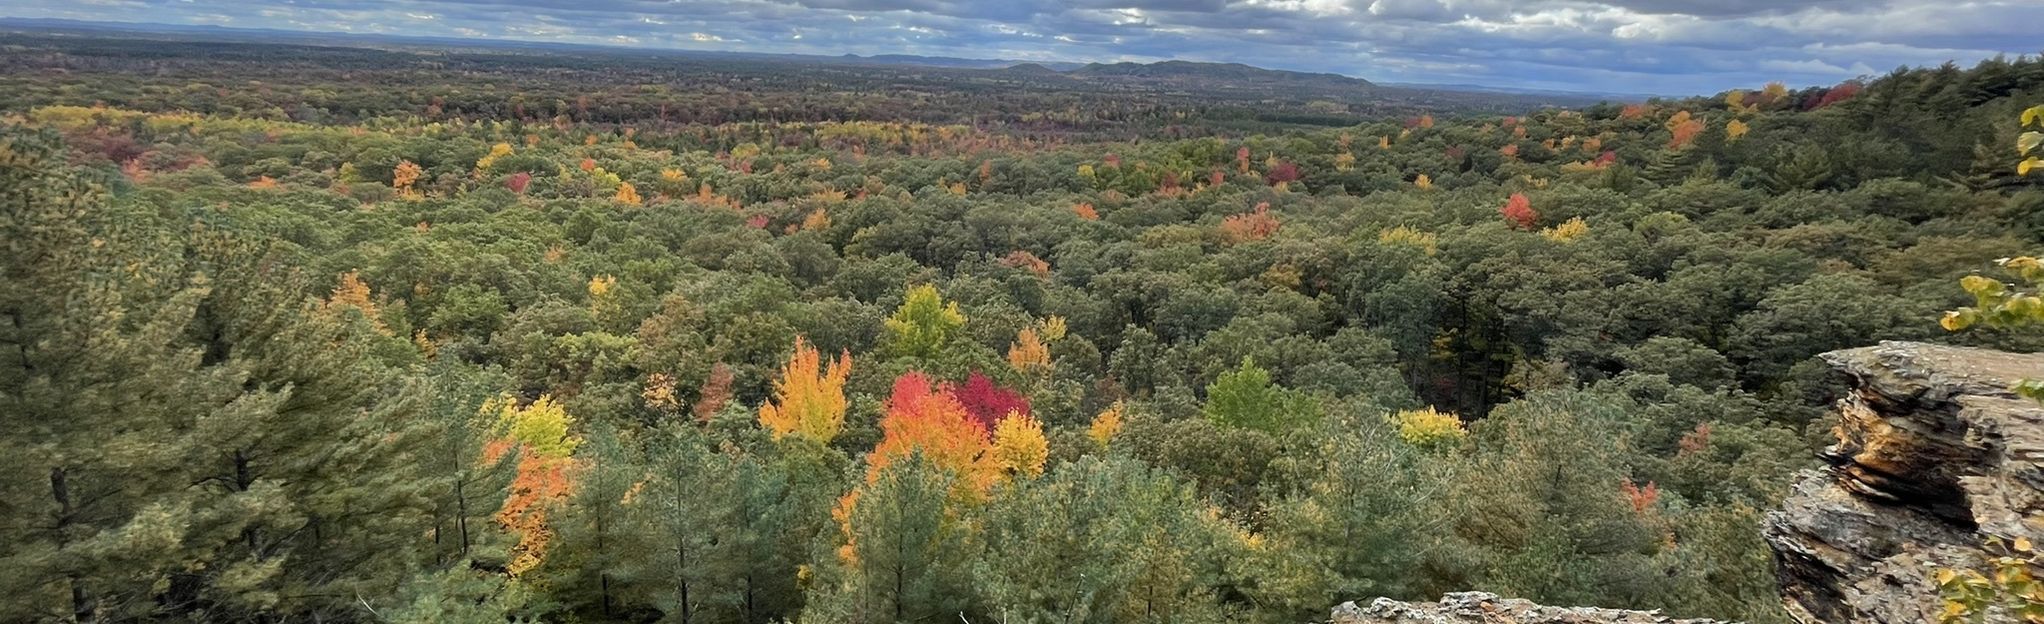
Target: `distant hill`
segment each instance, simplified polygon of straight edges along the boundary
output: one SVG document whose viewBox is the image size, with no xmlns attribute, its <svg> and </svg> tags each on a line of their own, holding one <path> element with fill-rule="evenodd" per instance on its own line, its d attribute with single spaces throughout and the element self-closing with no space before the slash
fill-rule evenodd
<svg viewBox="0 0 2044 624">
<path fill-rule="evenodd" d="M 1049 89 L 1112 93 L 1140 93 L 1146 96 L 1213 101 L 1314 103 L 1309 114 L 1286 116 L 1295 121 L 1322 125 L 1352 122 L 1358 116 L 1415 111 L 1513 112 L 1548 106 L 1583 106 L 1614 98 L 1605 95 L 1462 86 L 1388 85 L 1343 75 L 1268 69 L 1243 64 L 1184 61 L 1093 63 L 980 59 L 900 54 L 827 56 L 823 55 L 624 47 L 527 41 L 298 31 L 223 27 L 0 17 L 0 31 L 61 38 L 113 37 L 135 41 L 160 41 L 181 46 L 292 45 L 436 55 L 454 53 L 521 56 L 537 64 L 572 59 L 616 68 L 627 62 L 642 67 L 731 72 L 759 77 L 831 71 L 834 80 L 849 80 L 874 88 L 947 89 L 979 85 L 995 88 Z M 260 46 L 237 51 L 244 54 L 264 54 Z"/>
<path fill-rule="evenodd" d="M 1373 85 L 1368 80 L 1329 73 L 1314 73 L 1267 69 L 1238 63 L 1211 63 L 1173 60 L 1145 64 L 1128 62 L 1108 64 L 1092 63 L 1072 71 L 1075 76 L 1112 76 L 1146 78 L 1181 78 L 1211 80 L 1246 81 L 1269 83 L 1304 83 L 1346 87 L 1368 87 Z"/>
</svg>

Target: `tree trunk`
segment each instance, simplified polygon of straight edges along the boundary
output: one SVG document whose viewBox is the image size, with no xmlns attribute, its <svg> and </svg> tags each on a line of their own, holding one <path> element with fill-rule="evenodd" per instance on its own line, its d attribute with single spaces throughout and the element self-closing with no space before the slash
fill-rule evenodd
<svg viewBox="0 0 2044 624">
<path fill-rule="evenodd" d="M 49 476 L 52 496 L 59 508 L 56 526 L 57 543 L 60 551 L 67 545 L 68 531 L 74 520 L 74 510 L 68 486 L 67 471 L 61 467 L 51 468 Z M 72 604 L 73 620 L 82 623 L 96 621 L 96 613 L 89 594 L 86 590 L 82 576 L 74 571 L 66 572 Z"/>
</svg>

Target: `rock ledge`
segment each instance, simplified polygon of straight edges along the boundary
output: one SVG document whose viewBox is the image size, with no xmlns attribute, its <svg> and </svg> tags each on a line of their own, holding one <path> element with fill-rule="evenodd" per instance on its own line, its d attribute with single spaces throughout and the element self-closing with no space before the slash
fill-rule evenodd
<svg viewBox="0 0 2044 624">
<path fill-rule="evenodd" d="M 1352 601 L 1333 609 L 1332 624 L 1727 624 L 1715 620 L 1670 618 L 1655 611 L 1636 611 L 1582 607 L 1554 607 L 1538 605 L 1526 600 L 1502 598 L 1494 594 L 1482 592 L 1447 593 L 1438 603 L 1408 603 L 1379 598 L 1366 607 L 1359 607 Z"/>
<path fill-rule="evenodd" d="M 1932 576 L 1939 568 L 1977 568 L 1986 556 L 1982 546 L 1987 537 L 2044 539 L 2044 407 L 2015 395 L 2011 388 L 2023 378 L 2044 378 L 2044 354 L 2022 354 L 1904 342 L 1884 342 L 1876 346 L 1827 353 L 1821 357 L 1834 368 L 1853 377 L 1853 389 L 1838 407 L 1837 443 L 1823 452 L 1831 467 L 1802 473 L 1782 509 L 1769 515 L 1764 534 L 1776 554 L 1780 584 L 1790 616 L 1801 622 L 1921 623 L 1937 621 L 1942 606 Z"/>
</svg>

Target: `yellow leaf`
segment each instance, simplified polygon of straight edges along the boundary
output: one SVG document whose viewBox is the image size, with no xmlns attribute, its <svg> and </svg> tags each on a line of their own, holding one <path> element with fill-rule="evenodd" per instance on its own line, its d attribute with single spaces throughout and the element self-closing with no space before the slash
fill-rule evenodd
<svg viewBox="0 0 2044 624">
<path fill-rule="evenodd" d="M 1952 311 L 1946 313 L 1940 320 L 1940 326 L 1946 330 L 1955 332 L 1965 329 L 1969 324 L 1962 314 L 1956 311 Z"/>
</svg>

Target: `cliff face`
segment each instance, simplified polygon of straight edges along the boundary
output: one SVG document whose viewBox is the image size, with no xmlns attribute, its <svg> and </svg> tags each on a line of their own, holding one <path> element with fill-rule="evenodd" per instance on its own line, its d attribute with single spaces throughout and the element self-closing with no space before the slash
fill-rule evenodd
<svg viewBox="0 0 2044 624">
<path fill-rule="evenodd" d="M 1932 575 L 1937 568 L 1974 568 L 1985 559 L 1982 543 L 1986 536 L 2044 538 L 2044 410 L 2044 406 L 2016 396 L 2009 388 L 2023 378 L 2044 378 L 2044 354 L 2025 355 L 1913 343 L 1891 343 L 1824 354 L 1824 361 L 1855 378 L 1854 389 L 1839 405 L 1838 443 L 1824 451 L 1831 468 L 1803 473 L 1781 510 L 1770 514 L 1764 531 L 1776 554 L 1784 600 L 1792 616 L 1804 622 L 1935 622 L 1942 606 Z"/>
<path fill-rule="evenodd" d="M 1988 536 L 2044 543 L 2044 407 L 2009 390 L 2018 380 L 2044 378 L 2044 354 L 2020 354 L 1915 343 L 1885 342 L 1876 346 L 1827 353 L 1822 359 L 1855 381 L 1838 408 L 1837 443 L 1823 451 L 1829 468 L 1802 472 L 1781 511 L 1770 513 L 1763 530 L 1776 555 L 1783 600 L 1792 618 L 1809 623 L 1918 624 L 1937 621 L 1943 605 L 1932 577 L 1939 568 L 1978 569 L 1987 556 L 1982 545 Z M 1652 612 L 1550 607 L 1474 592 L 1450 594 L 1434 605 L 1380 599 L 1364 607 L 1351 602 L 1333 610 L 1335 624 L 1548 624 L 1703 623 L 1707 620 L 1673 620 Z"/>
</svg>

